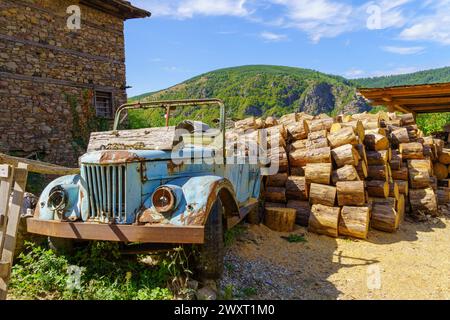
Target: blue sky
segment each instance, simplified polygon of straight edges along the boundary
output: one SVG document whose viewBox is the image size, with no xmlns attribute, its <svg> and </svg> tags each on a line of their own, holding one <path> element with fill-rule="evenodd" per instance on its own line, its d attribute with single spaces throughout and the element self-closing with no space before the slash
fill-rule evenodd
<svg viewBox="0 0 450 320">
<path fill-rule="evenodd" d="M 131 0 L 134 5 L 147 9 L 152 12 L 152 18 L 129 20 L 125 24 L 128 85 L 133 87 L 127 92 L 130 96 L 163 89 L 202 73 L 220 68 L 251 64 L 272 64 L 308 68 L 352 78 L 406 73 L 450 65 L 450 0 L 387 0 L 365 1 L 306 0 Z"/>
</svg>

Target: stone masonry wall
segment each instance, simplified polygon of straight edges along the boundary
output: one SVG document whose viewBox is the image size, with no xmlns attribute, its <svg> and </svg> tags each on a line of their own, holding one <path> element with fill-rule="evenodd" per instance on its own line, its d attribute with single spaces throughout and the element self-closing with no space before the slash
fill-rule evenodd
<svg viewBox="0 0 450 320">
<path fill-rule="evenodd" d="M 126 101 L 125 57 L 124 48 L 123 23 L 121 19 L 81 5 L 81 29 L 74 31 L 68 30 L 66 22 L 69 15 L 65 12 L 68 6 L 78 4 L 78 0 L 0 0 L 0 152 L 6 152 L 22 155 L 38 152 L 46 161 L 66 165 L 76 165 L 78 157 L 85 151 L 76 140 L 81 122 L 86 122 L 85 100 L 96 90 L 112 92 L 115 108 Z M 86 103 L 93 109 L 93 98 Z"/>
</svg>

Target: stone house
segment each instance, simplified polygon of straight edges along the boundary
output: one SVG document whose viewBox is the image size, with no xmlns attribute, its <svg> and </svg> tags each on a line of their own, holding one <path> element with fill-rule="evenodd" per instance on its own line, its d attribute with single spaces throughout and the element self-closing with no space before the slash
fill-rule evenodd
<svg viewBox="0 0 450 320">
<path fill-rule="evenodd" d="M 79 156 L 84 152 L 89 133 L 94 130 L 107 129 L 110 125 L 115 109 L 127 101 L 126 90 L 124 31 L 124 21 L 128 19 L 150 17 L 150 12 L 132 6 L 128 1 L 119 0 L 0 0 L 0 151 L 20 156 L 36 155 L 39 159 L 57 164 L 76 165 Z"/>
</svg>

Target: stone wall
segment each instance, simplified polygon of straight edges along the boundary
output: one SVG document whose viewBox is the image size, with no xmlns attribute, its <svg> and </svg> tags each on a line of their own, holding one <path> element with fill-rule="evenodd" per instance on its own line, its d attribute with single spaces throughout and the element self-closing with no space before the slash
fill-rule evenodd
<svg viewBox="0 0 450 320">
<path fill-rule="evenodd" d="M 67 7 L 79 2 L 75 0 L 0 0 L 0 102 L 2 115 L 0 117 L 0 152 L 6 152 L 22 155 L 38 152 L 46 161 L 66 165 L 76 165 L 78 157 L 83 153 L 84 143 L 80 143 L 80 125 L 85 131 L 88 121 L 90 130 L 94 130 L 90 113 L 94 110 L 92 95 L 95 90 L 112 92 L 115 108 L 126 101 L 126 91 L 123 19 L 81 5 L 81 30 L 72 31 L 67 28 Z"/>
</svg>

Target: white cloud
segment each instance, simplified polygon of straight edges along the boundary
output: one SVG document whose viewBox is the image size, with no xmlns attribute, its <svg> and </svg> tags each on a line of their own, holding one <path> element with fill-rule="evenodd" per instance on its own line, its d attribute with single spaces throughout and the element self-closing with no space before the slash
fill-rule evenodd
<svg viewBox="0 0 450 320">
<path fill-rule="evenodd" d="M 283 34 L 279 34 L 270 32 L 262 32 L 260 35 L 260 37 L 269 42 L 277 42 L 289 40 L 287 36 Z"/>
<path fill-rule="evenodd" d="M 207 0 L 168 0 L 163 3 L 159 0 L 133 0 L 132 3 L 137 6 L 150 10 L 155 17 L 162 16 L 170 16 L 181 19 L 192 18 L 197 15 L 212 16 L 233 16 L 244 17 L 248 15 L 249 13 L 245 6 L 247 0 L 213 0 L 215 1 Z"/>
<path fill-rule="evenodd" d="M 345 76 L 352 79 L 355 78 L 362 77 L 365 73 L 365 71 L 358 69 L 353 68 L 345 72 Z"/>
<path fill-rule="evenodd" d="M 387 52 L 403 55 L 410 55 L 420 53 L 424 51 L 426 49 L 423 47 L 419 47 L 421 46 L 415 47 L 403 47 L 389 46 L 385 46 L 381 48 Z"/>
<path fill-rule="evenodd" d="M 398 67 L 390 70 L 380 70 L 372 72 L 371 76 L 372 76 L 376 77 L 381 76 L 398 75 L 412 73 L 419 71 L 420 71 L 420 69 L 416 67 Z"/>
</svg>

